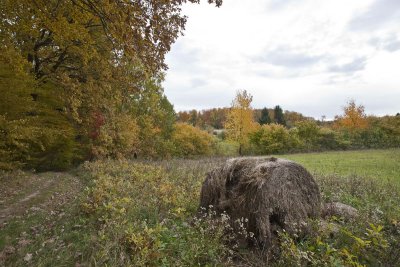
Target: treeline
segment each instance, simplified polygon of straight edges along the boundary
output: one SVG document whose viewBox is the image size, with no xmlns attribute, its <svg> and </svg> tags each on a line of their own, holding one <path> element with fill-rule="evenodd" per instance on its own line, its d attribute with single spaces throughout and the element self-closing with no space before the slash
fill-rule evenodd
<svg viewBox="0 0 400 267">
<path fill-rule="evenodd" d="M 298 112 L 290 111 L 283 112 L 282 108 L 278 105 L 273 108 L 253 109 L 251 106 L 252 96 L 245 91 L 239 91 L 230 108 L 220 108 L 198 111 L 182 111 L 177 114 L 178 121 L 200 128 L 216 135 L 218 139 L 214 146 L 214 153 L 225 155 L 234 153 L 242 155 L 267 154 L 294 152 L 304 152 L 353 149 L 381 148 L 400 147 L 400 115 L 379 117 L 375 116 L 366 116 L 363 105 L 358 105 L 351 99 L 343 109 L 343 114 L 336 116 L 333 121 L 328 121 L 323 118 L 317 120 L 311 117 L 307 117 Z"/>
<path fill-rule="evenodd" d="M 189 111 L 179 111 L 177 114 L 177 118 L 178 122 L 186 123 L 204 129 L 223 129 L 230 109 L 231 108 L 215 108 L 202 110 L 198 111 L 194 109 Z M 298 112 L 292 111 L 287 110 L 283 112 L 282 108 L 278 105 L 273 108 L 253 109 L 253 117 L 255 121 L 261 123 L 259 124 L 271 123 L 275 122 L 276 123 L 291 127 L 297 122 L 305 120 L 313 120 L 313 117 L 307 117 L 302 114 Z M 321 124 L 321 120 L 317 123 Z"/>
<path fill-rule="evenodd" d="M 343 110 L 343 114 L 336 116 L 334 121 L 330 122 L 317 121 L 311 118 L 307 118 L 296 113 L 288 113 L 295 116 L 291 120 L 289 125 L 279 106 L 275 108 L 274 120 L 268 118 L 270 112 L 266 108 L 262 110 L 260 120 L 254 121 L 254 112 L 251 107 L 252 96 L 245 91 L 239 91 L 227 115 L 226 128 L 226 136 L 228 140 L 231 140 L 239 144 L 238 154 L 271 154 L 291 152 L 304 152 L 328 150 L 351 149 L 379 148 L 400 147 L 400 115 L 379 117 L 371 116 L 366 116 L 363 105 L 356 105 L 354 100 L 349 101 Z"/>
</svg>

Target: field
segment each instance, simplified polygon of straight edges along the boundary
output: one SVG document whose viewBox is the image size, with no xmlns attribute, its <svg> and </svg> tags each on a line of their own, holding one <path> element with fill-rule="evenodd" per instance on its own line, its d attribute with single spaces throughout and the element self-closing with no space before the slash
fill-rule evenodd
<svg viewBox="0 0 400 267">
<path fill-rule="evenodd" d="M 374 150 L 280 155 L 302 164 L 313 173 L 321 189 L 324 201 L 339 201 L 359 209 L 359 218 L 353 222 L 339 218 L 330 218 L 328 225 L 336 230 L 321 230 L 317 225 L 313 235 L 296 241 L 283 233 L 278 255 L 271 255 L 257 248 L 248 249 L 234 242 L 237 233 L 227 232 L 226 221 L 215 222 L 209 215 L 196 217 L 198 206 L 200 187 L 207 171 L 223 162 L 225 158 L 207 158 L 195 160 L 173 160 L 154 162 L 105 161 L 87 163 L 68 173 L 46 173 L 34 174 L 23 172 L 3 173 L 1 177 L 0 214 L 0 266 L 105 266 L 264 266 L 268 263 L 274 266 L 400 266 L 400 149 Z"/>
<path fill-rule="evenodd" d="M 400 149 L 389 149 L 387 150 L 372 150 L 350 151 L 316 153 L 301 154 L 283 155 L 281 156 L 300 163 L 310 171 L 320 175 L 333 174 L 344 176 L 353 175 L 368 178 L 374 178 L 384 180 L 389 180 L 392 182 L 400 182 Z"/>
</svg>

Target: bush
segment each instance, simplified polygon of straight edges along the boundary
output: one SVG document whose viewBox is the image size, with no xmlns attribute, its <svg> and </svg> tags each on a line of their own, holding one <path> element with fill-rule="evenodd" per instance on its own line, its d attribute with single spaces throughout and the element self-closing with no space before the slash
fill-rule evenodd
<svg viewBox="0 0 400 267">
<path fill-rule="evenodd" d="M 188 124 L 182 123 L 176 123 L 174 131 L 172 137 L 172 141 L 175 147 L 175 156 L 186 157 L 201 155 L 208 155 L 212 153 L 213 137 L 208 133 Z"/>
<path fill-rule="evenodd" d="M 272 124 L 268 125 L 263 125 L 255 132 L 250 135 L 250 141 L 255 147 L 257 153 L 262 154 L 273 154 L 286 152 L 291 150 L 295 148 L 299 145 L 299 141 L 296 136 L 290 133 L 284 126 L 277 124 Z"/>
<path fill-rule="evenodd" d="M 296 123 L 296 133 L 299 138 L 300 139 L 302 148 L 306 150 L 307 151 L 311 151 L 317 149 L 319 144 L 318 144 L 320 132 L 320 128 L 319 127 L 315 122 L 316 121 L 307 120 Z"/>
</svg>

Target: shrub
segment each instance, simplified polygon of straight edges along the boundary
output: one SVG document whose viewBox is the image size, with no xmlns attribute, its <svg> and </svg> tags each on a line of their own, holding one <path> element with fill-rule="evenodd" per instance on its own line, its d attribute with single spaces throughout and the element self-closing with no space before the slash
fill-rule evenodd
<svg viewBox="0 0 400 267">
<path fill-rule="evenodd" d="M 182 123 L 176 123 L 174 131 L 172 137 L 172 141 L 175 146 L 175 156 L 187 157 L 199 155 L 207 155 L 211 154 L 212 150 L 212 143 L 213 139 L 211 135 L 206 132 L 188 124 Z"/>
<path fill-rule="evenodd" d="M 263 125 L 255 132 L 250 135 L 250 141 L 255 147 L 257 153 L 264 154 L 269 154 L 280 153 L 288 151 L 298 146 L 299 142 L 295 136 L 290 134 L 288 130 L 284 126 L 277 124 L 272 124 L 268 125 Z"/>
<path fill-rule="evenodd" d="M 308 151 L 314 150 L 318 148 L 318 141 L 320 133 L 320 129 L 318 125 L 314 121 L 308 120 L 304 121 L 303 121 L 296 123 L 296 128 L 297 132 L 296 133 L 300 140 L 303 148 L 304 149 Z"/>
</svg>

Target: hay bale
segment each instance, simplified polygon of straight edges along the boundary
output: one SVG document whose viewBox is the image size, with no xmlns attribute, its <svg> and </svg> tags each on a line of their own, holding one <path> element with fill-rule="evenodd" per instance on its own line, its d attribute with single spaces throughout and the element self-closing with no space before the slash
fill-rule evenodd
<svg viewBox="0 0 400 267">
<path fill-rule="evenodd" d="M 318 186 L 310 173 L 300 165 L 289 160 L 270 157 L 248 157 L 230 159 L 222 166 L 208 173 L 202 187 L 201 194 L 200 206 L 207 210 L 211 207 L 218 213 L 226 212 L 233 221 L 243 218 L 247 218 L 246 230 L 254 234 L 258 242 L 265 244 L 270 244 L 278 229 L 283 229 L 291 234 L 300 232 L 309 218 L 317 218 L 320 214 L 321 198 Z"/>
</svg>

